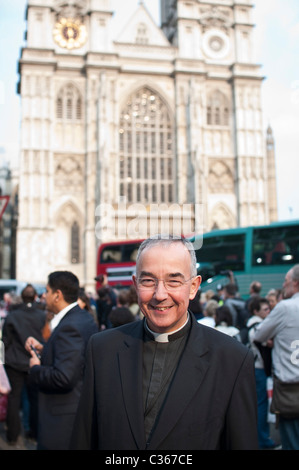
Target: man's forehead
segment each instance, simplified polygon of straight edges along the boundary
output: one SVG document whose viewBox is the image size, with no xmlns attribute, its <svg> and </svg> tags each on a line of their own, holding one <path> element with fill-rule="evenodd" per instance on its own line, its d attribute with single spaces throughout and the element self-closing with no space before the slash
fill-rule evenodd
<svg viewBox="0 0 299 470">
<path fill-rule="evenodd" d="M 190 254 L 187 248 L 182 243 L 170 244 L 159 243 L 146 247 L 141 253 L 136 267 L 139 275 L 141 271 L 150 272 L 153 274 L 158 268 L 164 268 L 169 275 L 174 275 L 179 272 L 182 276 L 186 275 L 185 271 L 190 269 L 191 263 Z"/>
</svg>

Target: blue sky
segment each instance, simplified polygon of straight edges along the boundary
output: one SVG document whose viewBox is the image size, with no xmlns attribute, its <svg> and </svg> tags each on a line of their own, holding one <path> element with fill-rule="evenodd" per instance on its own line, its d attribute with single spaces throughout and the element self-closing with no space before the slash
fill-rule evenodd
<svg viewBox="0 0 299 470">
<path fill-rule="evenodd" d="M 299 141 L 299 0 L 252 0 L 255 5 L 254 12 L 254 20 L 256 27 L 257 62 L 261 64 L 265 80 L 263 86 L 263 103 L 265 130 L 268 124 L 272 126 L 275 138 L 276 152 L 276 164 L 278 183 L 278 203 L 280 220 L 299 218 L 299 185 L 298 181 Z M 18 146 L 20 114 L 20 101 L 16 91 L 18 79 L 17 68 L 17 62 L 20 55 L 20 48 L 25 45 L 24 36 L 26 25 L 24 20 L 26 0 L 0 0 L 0 160 L 4 155 L 3 149 L 16 160 Z M 138 4 L 138 0 L 112 0 L 113 8 L 118 10 L 114 22 L 124 26 Z M 145 4 L 156 22 L 159 23 L 159 0 L 145 0 Z"/>
</svg>

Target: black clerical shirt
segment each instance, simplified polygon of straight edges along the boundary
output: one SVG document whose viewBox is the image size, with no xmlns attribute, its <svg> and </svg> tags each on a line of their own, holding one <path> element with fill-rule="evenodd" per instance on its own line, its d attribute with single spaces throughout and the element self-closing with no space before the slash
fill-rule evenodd
<svg viewBox="0 0 299 470">
<path fill-rule="evenodd" d="M 150 331 L 145 322 L 143 354 L 143 390 L 144 412 L 145 432 L 147 443 L 150 443 L 151 432 L 153 431 L 155 424 L 159 417 L 160 411 L 163 406 L 170 385 L 178 365 L 182 353 L 186 343 L 190 326 L 190 318 L 182 328 L 171 334 L 156 335 Z"/>
</svg>

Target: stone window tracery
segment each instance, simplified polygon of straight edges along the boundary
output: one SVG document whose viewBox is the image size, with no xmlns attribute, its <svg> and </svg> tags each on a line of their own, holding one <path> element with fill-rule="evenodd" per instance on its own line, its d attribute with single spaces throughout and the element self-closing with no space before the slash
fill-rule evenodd
<svg viewBox="0 0 299 470">
<path fill-rule="evenodd" d="M 224 95 L 220 91 L 216 90 L 208 97 L 207 106 L 207 124 L 211 126 L 229 126 L 229 108 L 228 101 Z"/>
<path fill-rule="evenodd" d="M 145 87 L 131 95 L 121 113 L 119 135 L 120 161 L 119 165 L 120 187 L 120 195 L 126 198 L 127 202 L 131 203 L 140 202 L 144 203 L 159 202 L 171 203 L 174 199 L 174 176 L 175 172 L 174 163 L 174 135 L 172 119 L 165 103 L 158 94 Z"/>
<path fill-rule="evenodd" d="M 66 120 L 77 120 L 77 121 L 82 119 L 82 98 L 77 88 L 70 84 L 61 89 L 58 95 L 56 102 L 56 118 Z"/>
</svg>

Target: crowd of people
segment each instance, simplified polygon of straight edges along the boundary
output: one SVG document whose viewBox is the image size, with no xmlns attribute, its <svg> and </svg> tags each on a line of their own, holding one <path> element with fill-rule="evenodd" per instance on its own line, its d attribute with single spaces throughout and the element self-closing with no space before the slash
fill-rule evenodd
<svg viewBox="0 0 299 470">
<path fill-rule="evenodd" d="M 269 290 L 263 297 L 261 294 L 263 285 L 258 281 L 252 282 L 249 287 L 249 295 L 246 300 L 242 299 L 238 292 L 238 286 L 233 277 L 233 273 L 229 273 L 231 281 L 215 291 L 209 290 L 202 294 L 197 302 L 201 306 L 196 308 L 197 321 L 231 336 L 245 345 L 253 351 L 256 383 L 258 418 L 258 437 L 260 449 L 273 449 L 281 447 L 270 437 L 270 423 L 276 423 L 279 428 L 282 448 L 290 450 L 299 449 L 299 409 L 286 412 L 275 408 L 276 403 L 271 406 L 273 389 L 273 380 L 279 380 L 283 384 L 293 384 L 292 396 L 285 395 L 289 401 L 294 394 L 294 399 L 299 403 L 299 376 L 297 355 L 291 351 L 299 341 L 299 283 L 299 264 L 287 271 L 283 285 Z"/>
<path fill-rule="evenodd" d="M 26 285 L 19 300 L 7 293 L 1 309 L 1 332 L 5 350 L 5 370 L 11 385 L 11 391 L 8 396 L 6 423 L 7 443 L 16 447 L 23 428 L 28 438 L 38 441 L 38 449 L 69 449 L 71 436 L 70 427 L 74 426 L 64 414 L 66 408 L 77 408 L 82 386 L 86 349 L 92 334 L 105 332 L 102 337 L 114 340 L 114 336 L 106 336 L 108 331 L 124 325 L 132 324 L 130 331 L 138 328 L 145 314 L 147 325 L 153 325 L 152 331 L 162 333 L 163 329 L 156 326 L 140 300 L 146 291 L 150 293 L 150 287 L 141 287 L 138 298 L 138 280 L 128 287 L 117 290 L 110 286 L 105 278 L 95 278 L 101 285 L 96 296 L 86 292 L 72 273 L 58 272 L 49 275 L 46 293 L 39 297 L 31 284 Z M 240 297 L 236 280 L 230 272 L 229 282 L 215 291 L 210 290 L 202 292 L 199 285 L 188 298 L 188 309 L 197 324 L 203 325 L 229 336 L 253 352 L 257 406 L 257 426 L 258 448 L 263 449 L 275 449 L 278 445 L 270 438 L 269 417 L 269 380 L 274 378 L 286 382 L 299 383 L 298 364 L 297 358 L 292 362 L 287 354 L 289 343 L 299 339 L 299 266 L 295 266 L 287 273 L 284 285 L 270 290 L 265 296 L 261 296 L 262 286 L 258 280 L 250 283 L 247 301 Z M 284 449 L 299 449 L 299 413 L 285 417 L 280 411 L 272 408 L 272 419 L 275 413 L 279 418 L 281 441 Z M 58 410 L 54 418 L 50 405 Z M 175 351 L 171 351 L 169 358 L 175 359 Z M 183 348 L 185 343 L 179 343 L 179 348 Z M 148 426 L 153 425 L 149 419 Z M 153 299 L 150 305 L 153 309 Z M 150 349 L 146 354 L 151 355 Z M 147 370 L 144 364 L 145 375 Z"/>
<path fill-rule="evenodd" d="M 271 385 L 272 367 L 271 354 L 272 344 L 265 347 L 255 342 L 255 332 L 258 326 L 283 297 L 282 289 L 272 289 L 263 297 L 261 296 L 262 284 L 258 281 L 254 281 L 250 284 L 248 292 L 249 296 L 246 300 L 241 297 L 238 291 L 238 286 L 231 273 L 230 277 L 232 281 L 221 287 L 217 291 L 209 290 L 201 294 L 200 299 L 198 300 L 200 307 L 197 311 L 197 321 L 202 324 L 206 325 L 215 329 L 234 338 L 252 350 L 255 361 L 255 374 L 258 405 L 258 437 L 260 449 L 275 449 L 279 447 L 279 443 L 275 442 L 270 435 L 270 423 L 275 421 L 275 417 L 269 414 L 269 409 L 271 397 Z M 262 357 L 260 348 L 264 348 Z"/>
<path fill-rule="evenodd" d="M 56 326 L 56 312 L 51 310 L 47 297 L 46 291 L 39 296 L 33 285 L 29 283 L 22 291 L 21 296 L 17 296 L 13 291 L 5 293 L 0 304 L 0 339 L 4 347 L 4 355 L 5 371 L 11 386 L 11 391 L 8 395 L 5 424 L 7 443 L 13 448 L 20 448 L 20 437 L 23 431 L 26 439 L 35 442 L 38 434 L 38 394 L 39 384 L 33 384 L 29 374 L 31 353 L 25 348 L 26 338 L 33 337 L 41 344 L 46 344 Z M 139 307 L 135 288 L 132 284 L 126 289 L 117 290 L 108 285 L 106 277 L 102 277 L 101 286 L 94 295 L 78 285 L 78 291 L 75 300 L 79 307 L 93 319 L 93 333 L 116 327 L 143 318 Z M 98 276 L 94 281 L 99 281 Z"/>
<path fill-rule="evenodd" d="M 195 314 L 197 321 L 202 324 L 213 327 L 237 339 L 243 343 L 248 345 L 248 321 L 254 315 L 253 310 L 254 300 L 263 300 L 269 305 L 269 313 L 283 297 L 282 289 L 272 288 L 263 298 L 261 294 L 262 284 L 258 281 L 253 281 L 248 288 L 248 295 L 245 300 L 239 293 L 237 281 L 234 278 L 233 273 L 231 275 L 232 282 L 218 286 L 217 291 L 209 290 L 203 292 L 199 291 L 195 300 L 190 303 L 190 308 Z"/>
</svg>

